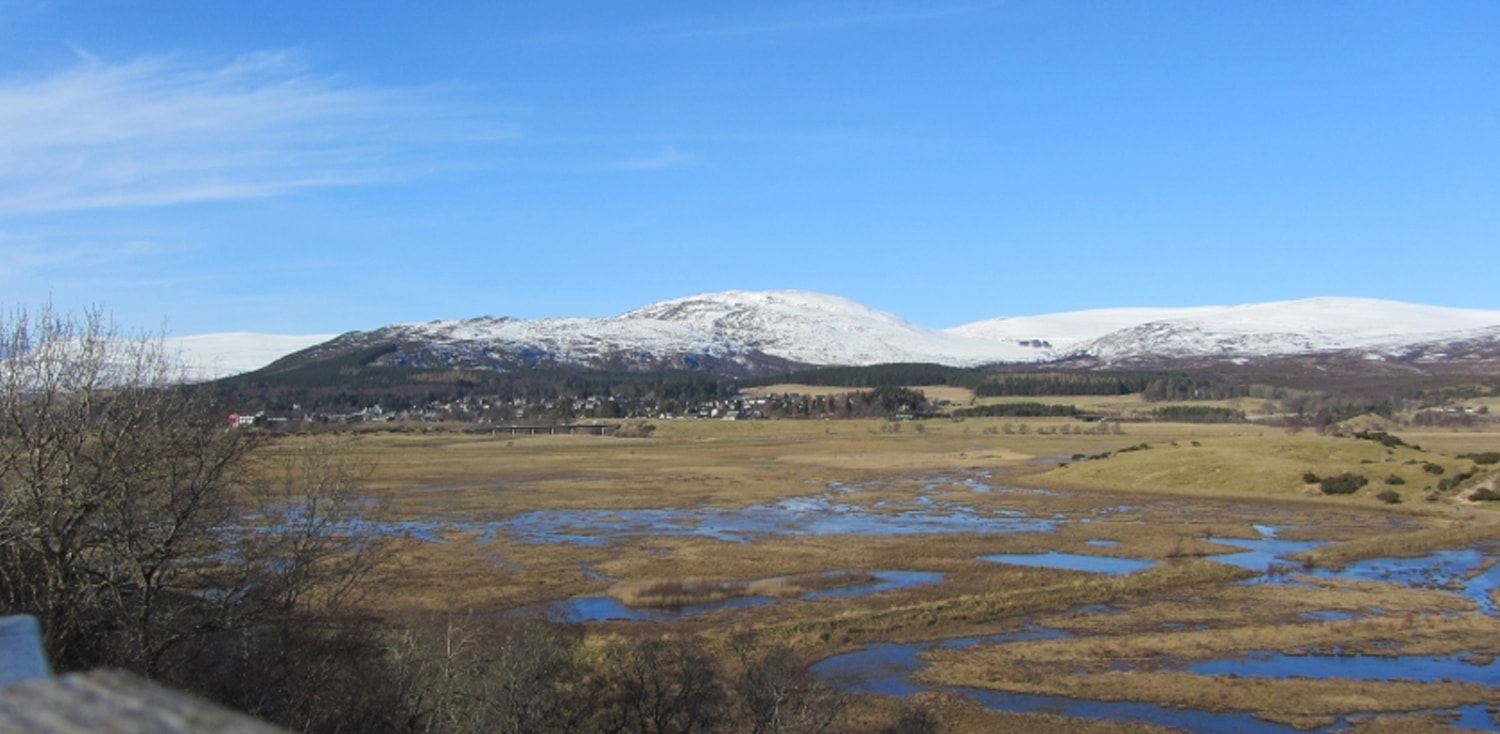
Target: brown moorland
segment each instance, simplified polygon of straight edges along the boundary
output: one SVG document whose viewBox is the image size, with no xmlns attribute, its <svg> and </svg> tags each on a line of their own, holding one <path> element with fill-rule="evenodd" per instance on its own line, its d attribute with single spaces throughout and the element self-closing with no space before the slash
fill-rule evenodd
<svg viewBox="0 0 1500 734">
<path fill-rule="evenodd" d="M 447 430 L 354 433 L 343 437 L 348 454 L 369 466 L 367 516 L 391 529 L 375 610 L 391 618 L 449 610 L 495 615 L 590 596 L 613 596 L 627 604 L 662 607 L 756 593 L 778 599 L 750 610 L 728 608 L 664 622 L 588 622 L 589 635 L 604 639 L 649 625 L 695 635 L 713 650 L 748 629 L 821 658 L 877 642 L 932 640 L 1044 626 L 1063 631 L 1067 638 L 948 649 L 931 655 L 922 679 L 943 684 L 1253 712 L 1266 719 L 1308 725 L 1349 714 L 1420 712 L 1457 704 L 1500 704 L 1494 688 L 1458 682 L 1293 681 L 1196 675 L 1149 661 L 1234 657 L 1261 650 L 1401 650 L 1406 654 L 1500 654 L 1496 620 L 1450 589 L 1307 577 L 1297 584 L 1239 584 L 1254 572 L 1213 559 L 1236 549 L 1215 539 L 1256 538 L 1269 525 L 1283 538 L 1329 541 L 1287 563 L 1337 568 L 1362 558 L 1421 555 L 1433 549 L 1488 547 L 1500 541 L 1495 511 L 1450 491 L 1429 502 L 1432 463 L 1450 476 L 1475 467 L 1457 454 L 1496 448 L 1500 434 L 1469 431 L 1401 435 L 1420 449 L 1242 424 L 1125 423 L 1117 433 L 1088 432 L 1079 420 L 974 419 L 959 421 L 657 421 L 649 437 L 484 435 Z M 603 525 L 637 511 L 736 511 L 800 499 L 834 501 L 847 513 L 898 518 L 912 512 L 1036 520 L 1013 529 L 971 527 L 936 533 L 803 533 L 770 527 L 729 537 L 693 532 L 701 518 L 686 512 L 662 526 Z M 1148 725 L 985 711 L 949 693 L 934 692 L 914 698 L 952 731 L 983 731 L 1006 725 L 1031 731 L 1157 731 Z M 1121 575 L 995 563 L 980 555 L 1046 551 L 1147 560 L 1153 568 Z M 937 582 L 868 594 L 801 598 L 809 588 L 863 582 L 882 569 L 941 573 Z M 531 513 L 591 512 L 568 530 L 578 539 L 546 541 L 521 532 Z M 1345 473 L 1367 474 L 1372 482 L 1349 496 L 1326 496 L 1303 476 Z M 1356 730 L 1444 730 L 1441 718 L 1365 718 Z M 849 721 L 879 721 L 891 704 L 872 695 L 849 712 Z M 1354 620 L 1318 621 L 1309 615 L 1328 612 L 1359 614 Z M 267 450 L 273 453 L 309 439 L 291 436 Z M 1399 504 L 1376 497 L 1387 486 L 1400 490 Z"/>
</svg>

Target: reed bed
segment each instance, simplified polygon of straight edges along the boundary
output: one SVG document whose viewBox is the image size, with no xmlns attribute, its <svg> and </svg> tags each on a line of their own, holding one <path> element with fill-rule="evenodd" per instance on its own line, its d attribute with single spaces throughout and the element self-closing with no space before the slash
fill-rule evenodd
<svg viewBox="0 0 1500 734">
<path fill-rule="evenodd" d="M 1377 442 L 1285 433 L 1248 425 L 1125 424 L 1124 435 L 1068 435 L 1063 418 L 1028 421 L 1030 433 L 1007 433 L 1020 419 L 973 419 L 905 425 L 896 433 L 881 421 L 662 421 L 647 439 L 582 436 L 493 437 L 458 434 L 364 434 L 351 439 L 352 452 L 374 464 L 367 491 L 390 520 L 476 521 L 514 518 L 537 510 L 744 507 L 812 496 L 895 511 L 919 497 L 931 505 L 1059 519 L 1056 529 L 1017 533 L 964 533 L 918 536 L 768 534 L 731 542 L 693 535 L 634 535 L 568 543 L 534 543 L 504 532 L 447 531 L 435 540 L 395 537 L 377 601 L 383 614 L 444 608 L 497 614 L 605 592 L 634 607 L 686 607 L 753 595 L 785 601 L 664 623 L 590 622 L 590 639 L 658 630 L 699 636 L 727 656 L 727 640 L 744 630 L 816 657 L 875 642 L 905 642 L 1000 632 L 1039 624 L 1069 631 L 1085 643 L 945 651 L 929 674 L 948 682 L 1106 699 L 1125 697 L 1172 706 L 1225 707 L 1300 724 L 1327 720 L 1328 712 L 1429 710 L 1446 702 L 1493 702 L 1496 694 L 1460 684 L 1237 680 L 1148 668 L 1157 651 L 1199 658 L 1255 649 L 1318 651 L 1333 646 L 1374 652 L 1398 643 L 1404 653 L 1500 655 L 1500 630 L 1462 595 L 1385 584 L 1309 579 L 1292 586 L 1238 586 L 1252 572 L 1199 555 L 1233 551 L 1214 537 L 1257 537 L 1262 525 L 1277 526 L 1278 537 L 1338 541 L 1297 560 L 1335 568 L 1361 558 L 1422 555 L 1433 549 L 1500 543 L 1500 515 L 1490 505 L 1411 501 L 1388 507 L 1371 495 L 1383 477 L 1400 473 L 1413 493 L 1428 479 L 1414 460 L 1465 469 L 1470 463 L 1441 456 L 1424 436 L 1402 436 L 1430 450 L 1398 449 L 1389 456 Z M 922 706 L 938 713 L 946 731 L 1161 732 L 1157 727 L 1034 714 L 999 714 L 943 694 L 923 694 Z M 1157 567 L 1122 576 L 1008 566 L 975 560 L 983 554 L 1048 550 L 1155 559 Z M 810 591 L 872 583 L 870 568 L 942 572 L 943 582 L 878 594 L 794 600 Z M 1312 494 L 1300 476 L 1309 470 L 1325 476 L 1351 470 L 1370 476 L 1372 488 L 1344 498 Z M 1353 724 L 1355 732 L 1423 731 L 1426 719 L 1373 718 Z M 1495 434 L 1439 436 L 1435 444 L 1493 450 Z M 1143 668 L 1129 675 L 1105 669 L 1109 660 L 1142 660 Z M 1072 454 L 1101 454 L 1144 443 L 1152 448 L 1075 462 Z M 1304 617 L 1331 611 L 1367 618 L 1309 623 Z M 1108 614 L 1081 610 L 1108 604 Z M 982 477 L 982 490 L 963 482 Z"/>
<path fill-rule="evenodd" d="M 628 606 L 646 608 L 669 608 L 674 609 L 723 601 L 731 598 L 747 596 L 750 586 L 748 582 L 700 579 L 680 579 L 674 580 L 634 581 L 616 585 L 609 593 Z"/>
<path fill-rule="evenodd" d="M 1381 557 L 1419 557 L 1440 549 L 1463 549 L 1486 543 L 1500 543 L 1500 523 L 1489 521 L 1462 527 L 1447 525 L 1412 532 L 1371 535 L 1323 547 L 1296 555 L 1293 559 L 1309 567 L 1324 567 L 1338 569 L 1358 560 Z"/>
<path fill-rule="evenodd" d="M 1199 559 L 1168 562 L 1154 568 L 1124 576 L 1105 576 L 1083 572 L 1054 572 L 1069 581 L 1026 588 L 1004 588 L 988 593 L 939 598 L 882 609 L 850 610 L 828 619 L 796 621 L 765 627 L 763 635 L 795 644 L 831 645 L 850 648 L 870 641 L 924 639 L 941 636 L 940 629 L 953 636 L 964 630 L 987 630 L 1014 626 L 1017 620 L 1036 613 L 1060 611 L 1081 606 L 1133 599 L 1181 588 L 1222 583 L 1245 578 L 1252 574 L 1244 569 Z"/>
<path fill-rule="evenodd" d="M 1091 700 L 1156 702 L 1164 705 L 1211 711 L 1246 711 L 1262 718 L 1306 729 L 1335 723 L 1337 716 L 1356 712 L 1395 713 L 1500 703 L 1500 689 L 1475 683 L 1252 678 L 1238 678 L 1226 675 L 1208 676 L 1177 672 L 1109 672 L 1090 674 L 1031 672 L 1025 665 L 1017 669 L 956 669 L 944 663 L 936 663 L 922 672 L 922 680 L 933 683 L 974 685 L 1020 693 L 1066 696 Z"/>
<path fill-rule="evenodd" d="M 645 608 L 664 608 L 675 609 L 724 601 L 735 598 L 757 596 L 788 598 L 800 596 L 812 591 L 849 587 L 874 583 L 879 577 L 864 571 L 832 571 L 765 578 L 750 581 L 696 578 L 661 580 L 639 580 L 616 584 L 609 593 L 627 606 Z"/>
</svg>

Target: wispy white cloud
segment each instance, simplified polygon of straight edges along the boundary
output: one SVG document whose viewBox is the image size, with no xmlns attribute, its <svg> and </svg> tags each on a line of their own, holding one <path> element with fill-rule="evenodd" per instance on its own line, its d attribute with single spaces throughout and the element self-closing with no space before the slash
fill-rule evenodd
<svg viewBox="0 0 1500 734">
<path fill-rule="evenodd" d="M 968 4 L 885 11 L 849 11 L 841 9 L 812 9 L 800 14 L 775 17 L 747 18 L 740 22 L 727 21 L 676 20 L 641 25 L 634 27 L 595 31 L 578 31 L 532 39 L 544 42 L 653 41 L 795 33 L 927 21 L 969 14 L 996 6 L 1000 2 L 981 2 Z"/>
<path fill-rule="evenodd" d="M 151 241 L 136 240 L 105 245 L 81 244 L 61 244 L 32 237 L 0 232 L 0 283 L 49 275 L 61 272 L 104 271 L 126 264 L 170 255 L 175 251 Z"/>
<path fill-rule="evenodd" d="M 644 171 L 677 168 L 693 165 L 699 162 L 699 158 L 695 155 L 683 152 L 672 146 L 668 146 L 659 152 L 650 155 L 617 161 L 612 167 L 619 170 L 634 171 Z"/>
<path fill-rule="evenodd" d="M 516 126 L 492 123 L 439 89 L 361 87 L 305 71 L 288 52 L 262 52 L 214 65 L 164 56 L 110 64 L 81 53 L 77 66 L 41 79 L 0 79 L 0 215 L 117 207 L 165 205 L 188 202 L 272 196 L 303 189 L 392 179 L 442 164 L 442 145 L 477 144 L 519 137 Z"/>
</svg>

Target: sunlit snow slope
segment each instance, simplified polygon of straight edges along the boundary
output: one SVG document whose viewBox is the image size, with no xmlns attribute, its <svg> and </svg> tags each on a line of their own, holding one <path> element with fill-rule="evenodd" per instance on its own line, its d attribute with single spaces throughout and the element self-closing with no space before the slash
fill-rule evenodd
<svg viewBox="0 0 1500 734">
<path fill-rule="evenodd" d="M 900 362 L 930 362 L 959 366 L 1085 358 L 1104 364 L 1203 357 L 1247 358 L 1355 350 L 1388 355 L 1419 343 L 1426 354 L 1440 353 L 1444 343 L 1490 344 L 1500 332 L 1500 311 L 1447 308 L 1374 299 L 1330 297 L 1232 306 L 1097 309 L 1032 316 L 995 318 L 945 330 L 928 328 L 841 297 L 805 291 L 786 290 L 709 293 L 659 302 L 610 318 L 554 318 L 535 320 L 489 317 L 394 325 L 337 337 L 236 334 L 207 335 L 176 340 L 190 357 L 222 374 L 255 367 L 304 346 L 310 359 L 375 345 L 394 345 L 384 364 L 506 369 L 536 365 L 559 365 L 606 369 L 736 368 L 745 373 L 798 365 L 863 365 Z"/>
</svg>

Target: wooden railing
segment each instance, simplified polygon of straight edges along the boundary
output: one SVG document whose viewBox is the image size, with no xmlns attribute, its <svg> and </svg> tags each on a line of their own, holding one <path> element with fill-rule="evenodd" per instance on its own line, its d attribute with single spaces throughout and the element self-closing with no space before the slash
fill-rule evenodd
<svg viewBox="0 0 1500 734">
<path fill-rule="evenodd" d="M 286 734 L 281 729 L 182 692 L 159 686 L 135 675 L 118 670 L 98 670 L 53 677 L 43 652 L 36 620 L 26 616 L 0 617 L 0 734 L 22 733 L 33 734 Z"/>
</svg>

